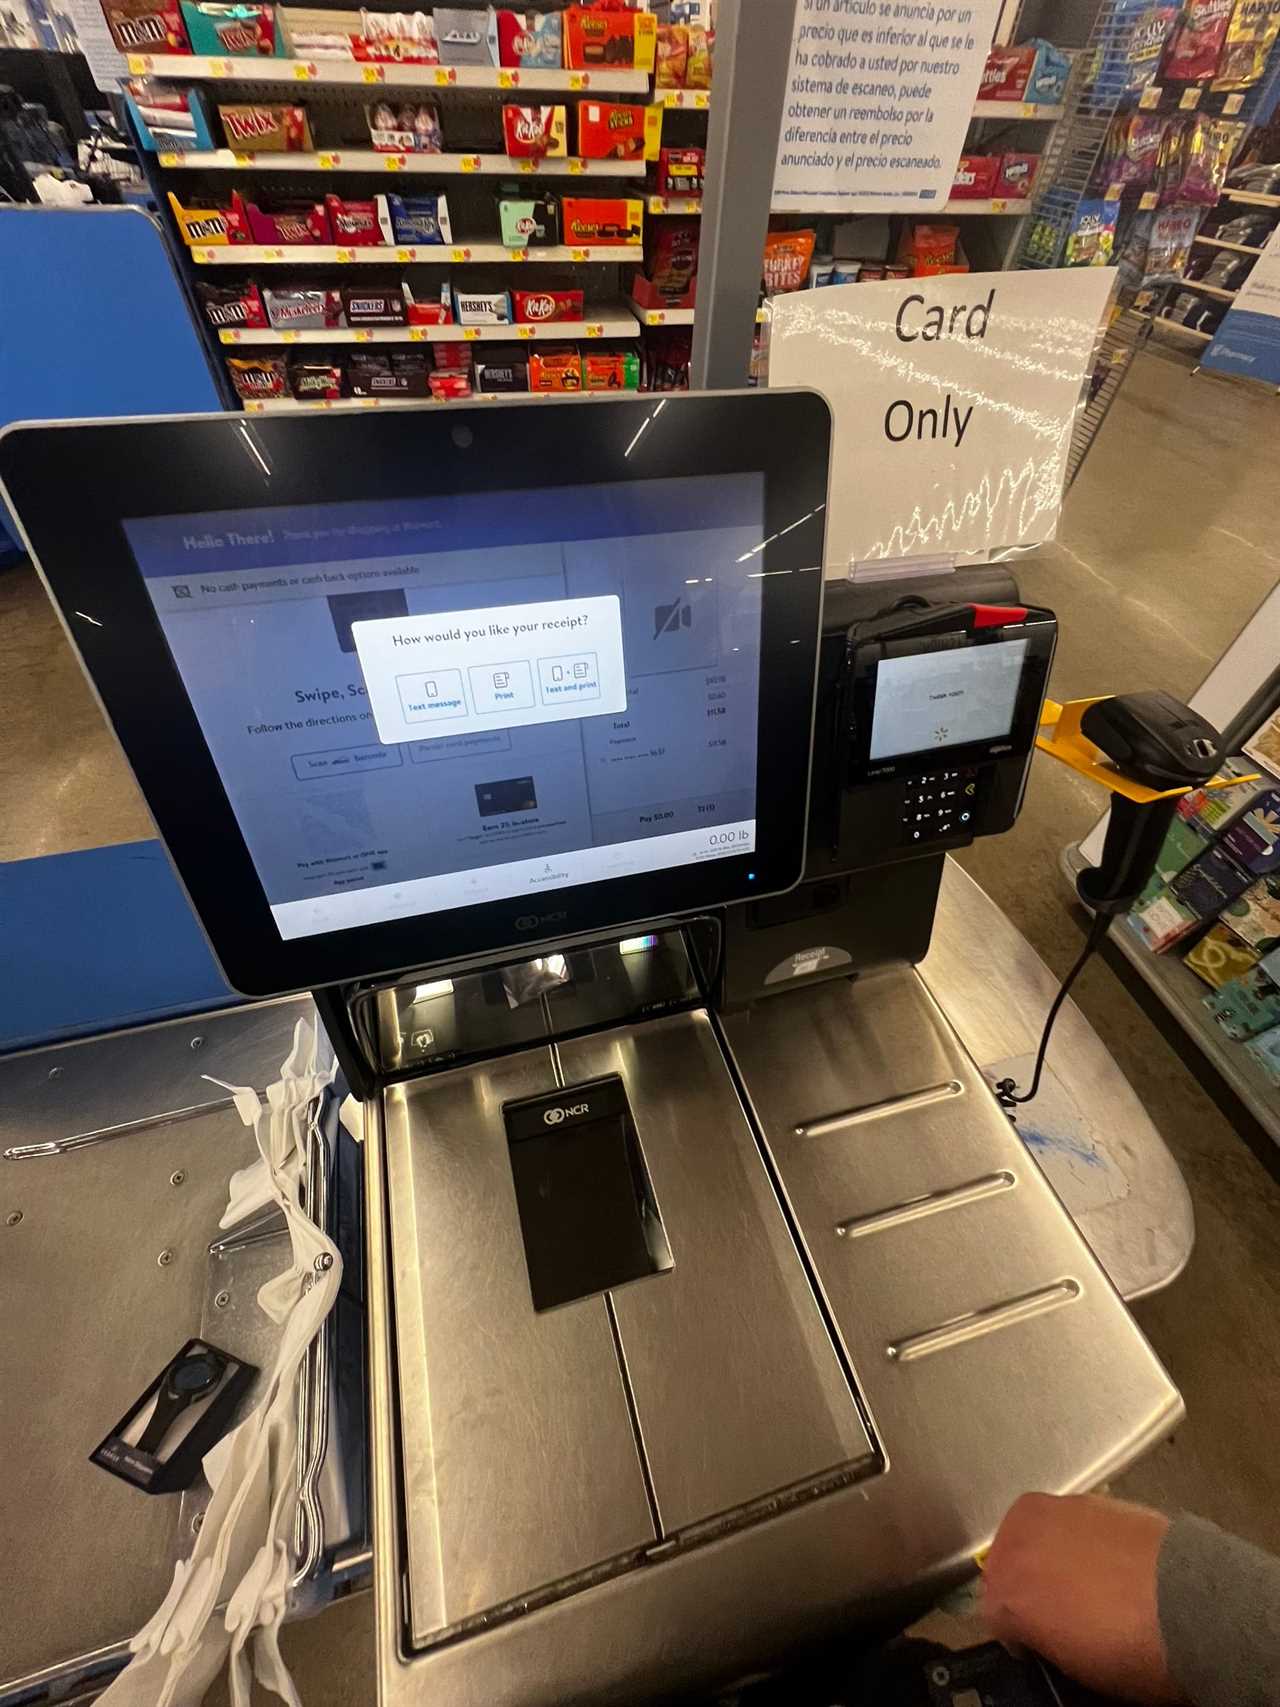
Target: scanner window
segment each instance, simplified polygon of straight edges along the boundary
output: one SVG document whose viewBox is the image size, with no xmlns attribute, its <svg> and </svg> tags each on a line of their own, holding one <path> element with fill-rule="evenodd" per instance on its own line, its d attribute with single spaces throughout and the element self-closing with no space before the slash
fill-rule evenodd
<svg viewBox="0 0 1280 1707">
<path fill-rule="evenodd" d="M 673 1261 L 644 1160 L 622 1079 L 615 1075 L 506 1105 L 503 1112 L 533 1306 L 539 1312 L 671 1269 Z"/>
</svg>

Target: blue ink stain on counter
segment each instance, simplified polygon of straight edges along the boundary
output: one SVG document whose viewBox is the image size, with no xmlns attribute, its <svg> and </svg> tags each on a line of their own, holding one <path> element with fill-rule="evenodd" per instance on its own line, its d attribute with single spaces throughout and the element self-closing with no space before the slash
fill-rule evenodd
<svg viewBox="0 0 1280 1707">
<path fill-rule="evenodd" d="M 1095 1168 L 1105 1168 L 1107 1164 L 1103 1156 L 1092 1146 L 1072 1138 L 1045 1133 L 1035 1128 L 1024 1128 L 1018 1127 L 1019 1136 L 1028 1149 L 1061 1154 Z"/>
</svg>

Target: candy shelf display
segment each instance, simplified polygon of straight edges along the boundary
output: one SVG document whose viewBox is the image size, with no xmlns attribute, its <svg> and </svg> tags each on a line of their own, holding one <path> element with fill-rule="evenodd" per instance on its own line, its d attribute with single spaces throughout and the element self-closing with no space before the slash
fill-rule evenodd
<svg viewBox="0 0 1280 1707">
<path fill-rule="evenodd" d="M 480 390 L 471 344 L 489 347 L 495 331 L 518 349 L 532 341 L 549 350 L 547 324 L 521 319 L 514 301 L 530 294 L 573 303 L 550 311 L 559 348 L 576 351 L 579 337 L 602 357 L 625 338 L 632 359 L 616 362 L 603 385 L 634 386 L 640 373 L 637 318 L 618 307 L 643 253 L 646 176 L 659 151 L 665 109 L 651 99 L 656 23 L 652 15 L 565 9 L 524 22 L 522 13 L 476 6 L 404 14 L 220 4 L 213 0 L 103 0 L 106 18 L 127 58 L 126 101 L 156 199 L 164 210 L 231 405 L 331 402 L 375 379 L 392 395 L 462 397 Z M 310 347 L 393 345 L 377 355 L 275 361 L 229 345 L 304 342 Z M 578 365 L 542 363 L 546 388 L 591 389 L 609 364 Z M 529 362 L 512 361 L 513 375 L 528 377 Z M 310 319 L 316 301 L 339 305 Z"/>
</svg>

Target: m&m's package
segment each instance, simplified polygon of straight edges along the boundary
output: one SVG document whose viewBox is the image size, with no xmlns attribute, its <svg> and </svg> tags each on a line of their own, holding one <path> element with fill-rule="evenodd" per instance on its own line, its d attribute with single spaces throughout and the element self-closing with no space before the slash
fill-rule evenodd
<svg viewBox="0 0 1280 1707">
<path fill-rule="evenodd" d="M 275 400 L 290 395 L 285 358 L 279 357 L 261 357 L 250 359 L 227 358 L 227 366 L 234 388 L 241 399 L 247 401 Z"/>
<path fill-rule="evenodd" d="M 1182 11 L 1166 45 L 1160 72 L 1161 80 L 1184 82 L 1207 82 L 1216 75 L 1235 0 L 1185 0 Z"/>
</svg>

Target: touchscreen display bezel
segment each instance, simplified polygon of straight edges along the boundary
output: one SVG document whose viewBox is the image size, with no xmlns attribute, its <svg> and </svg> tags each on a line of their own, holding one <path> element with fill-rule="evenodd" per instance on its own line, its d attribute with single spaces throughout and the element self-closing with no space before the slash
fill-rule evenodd
<svg viewBox="0 0 1280 1707">
<path fill-rule="evenodd" d="M 255 997 L 363 978 L 692 912 L 789 888 L 801 877 L 818 641 L 831 423 L 829 407 L 814 391 L 766 392 L 438 406 L 388 413 L 338 410 L 260 420 L 231 415 L 13 427 L 0 436 L 0 480 L 63 622 L 127 756 L 216 957 L 232 987 Z M 444 911 L 283 941 L 122 526 L 123 520 L 308 504 L 426 499 L 438 494 L 665 480 L 746 472 L 764 476 L 764 528 L 752 569 L 761 575 L 762 600 L 755 848 L 749 853 L 604 881 Z"/>
</svg>

